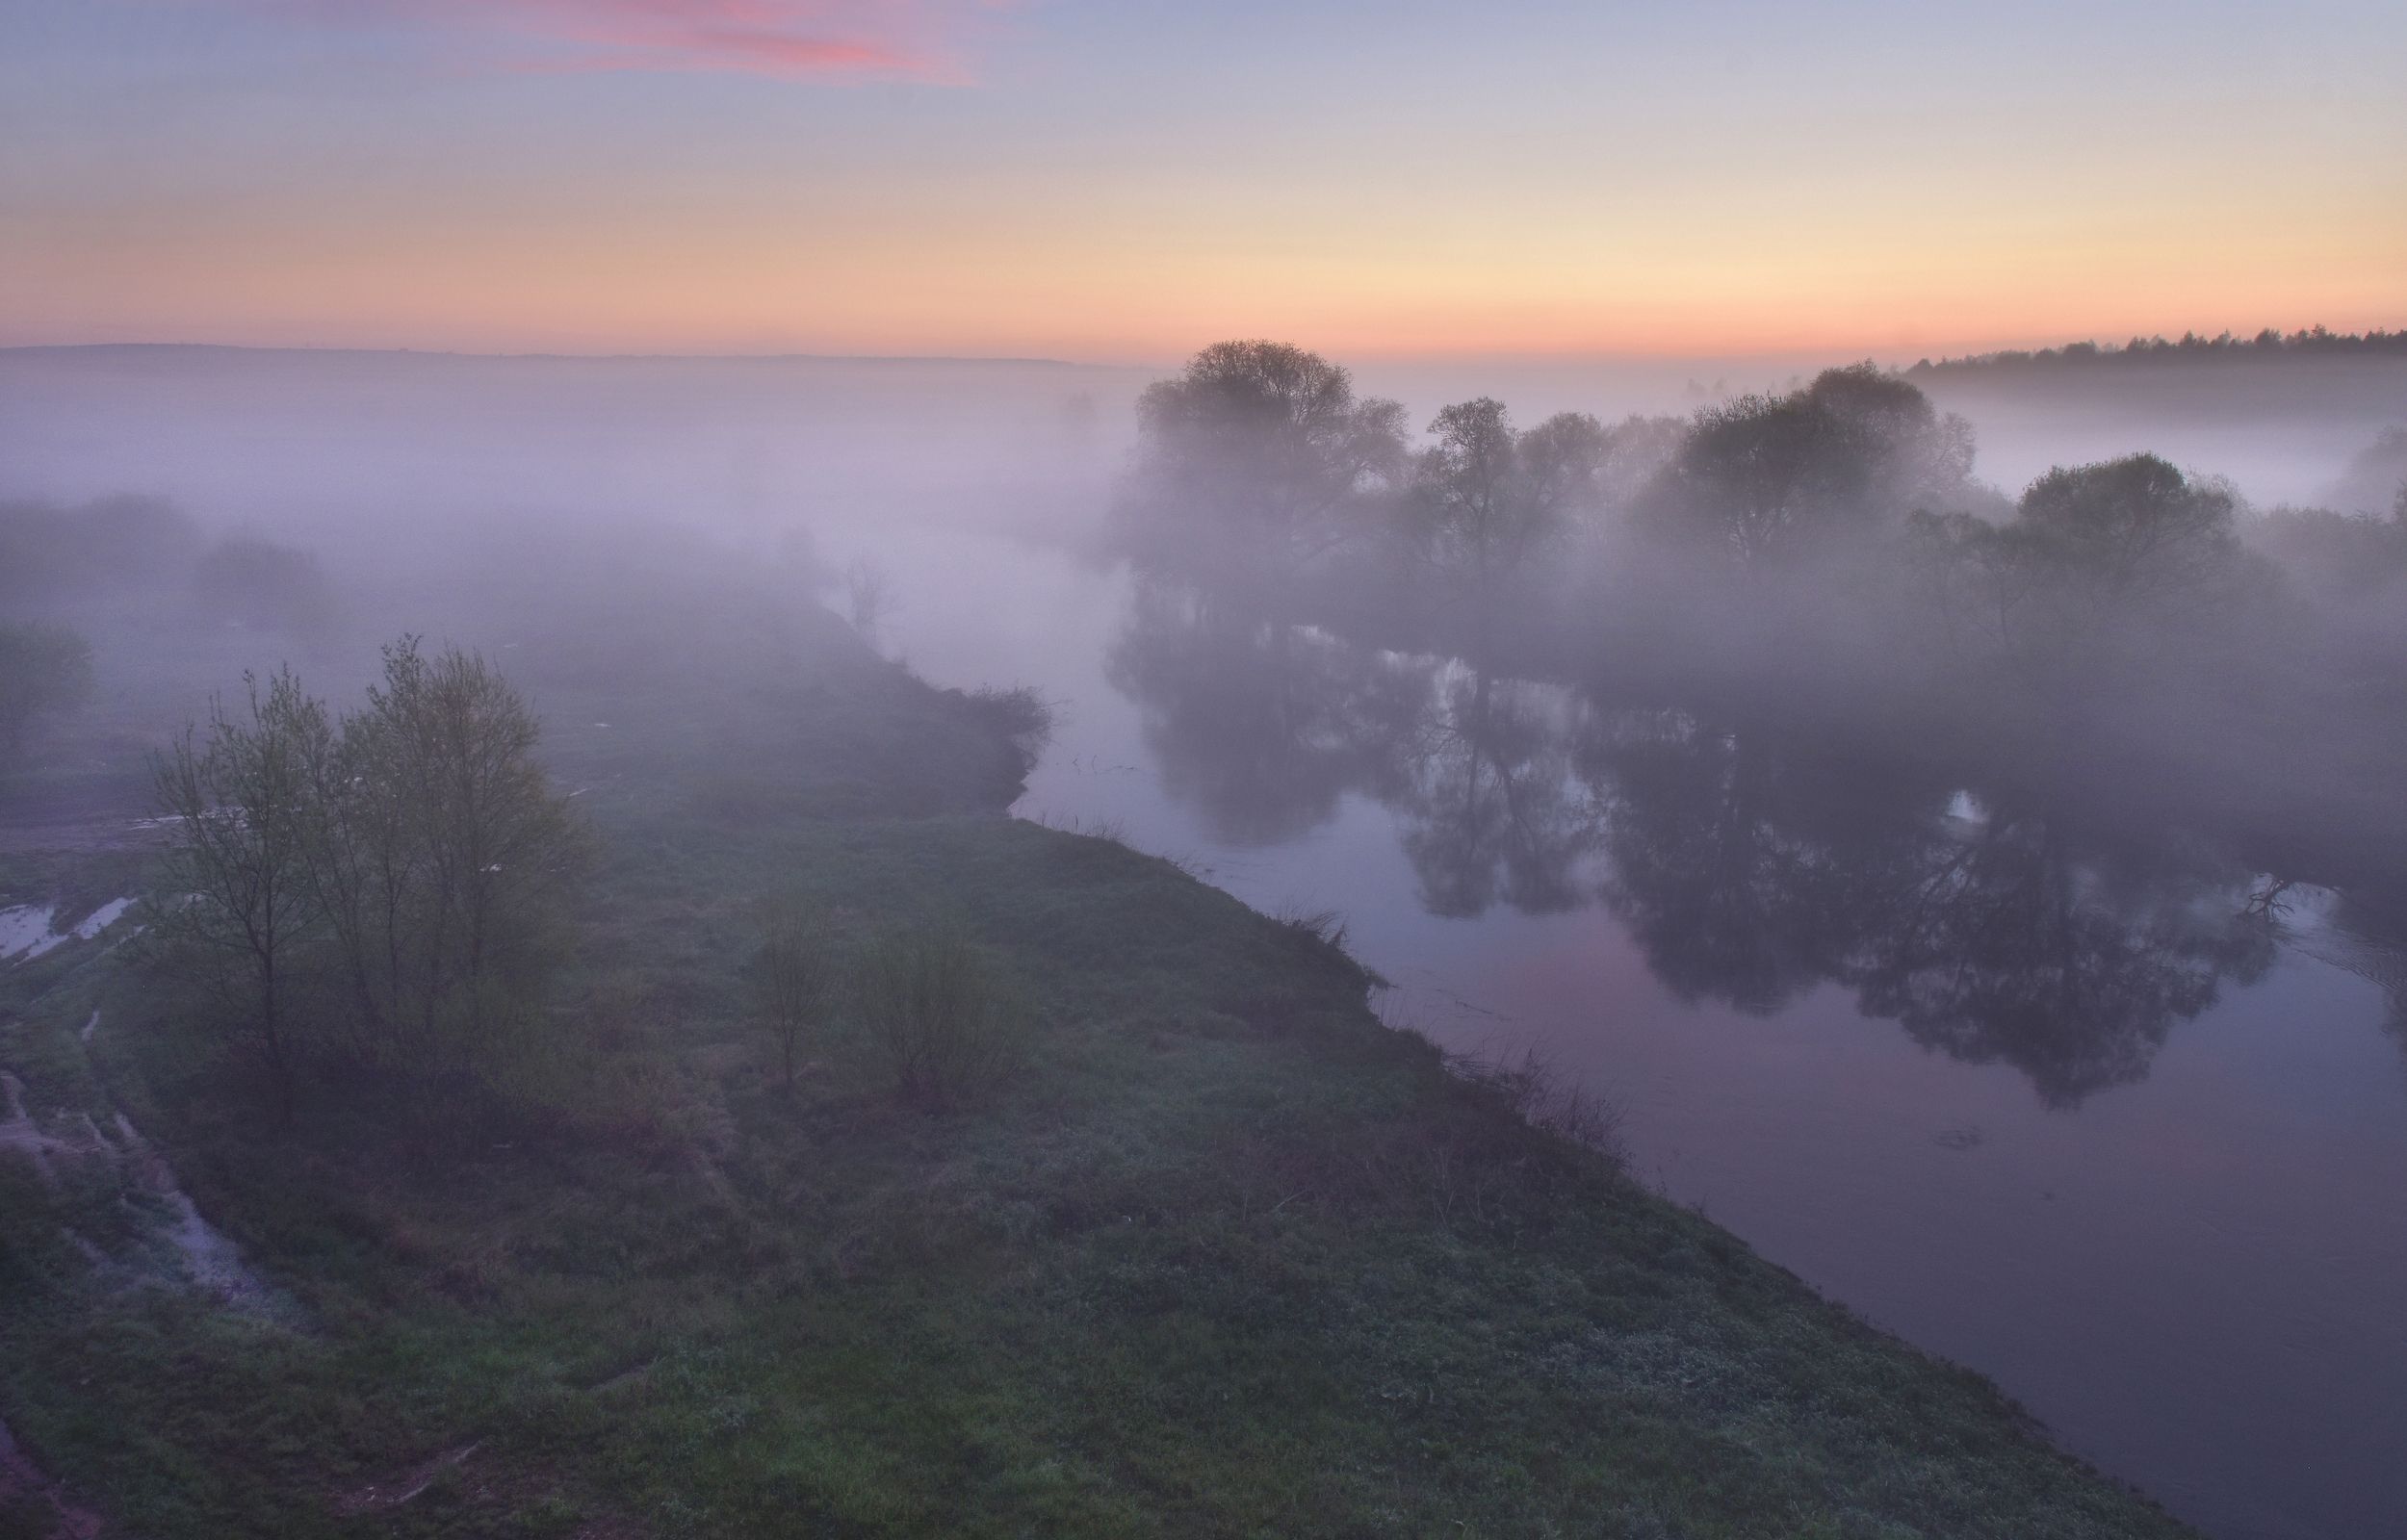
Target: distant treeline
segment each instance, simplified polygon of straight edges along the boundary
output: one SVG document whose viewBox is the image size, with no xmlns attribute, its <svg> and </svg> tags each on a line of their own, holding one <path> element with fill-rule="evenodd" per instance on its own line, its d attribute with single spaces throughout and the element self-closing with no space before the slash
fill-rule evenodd
<svg viewBox="0 0 2407 1540">
<path fill-rule="evenodd" d="M 2122 345 L 2086 341 L 2035 350 L 2002 350 L 1955 358 L 1923 359 L 1906 372 L 1913 375 L 2036 367 L 2207 360 L 2226 361 L 2295 356 L 2407 357 L 2407 329 L 2393 331 L 2374 329 L 2360 333 L 2333 333 L 2320 325 L 2287 333 L 2269 327 L 2248 338 L 2226 332 L 2211 337 L 2187 332 L 2176 341 L 2160 336 L 2136 337 Z"/>
</svg>

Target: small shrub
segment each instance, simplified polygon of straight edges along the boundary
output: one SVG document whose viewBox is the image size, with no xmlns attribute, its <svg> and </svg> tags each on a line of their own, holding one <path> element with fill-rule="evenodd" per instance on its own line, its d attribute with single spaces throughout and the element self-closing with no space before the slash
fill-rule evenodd
<svg viewBox="0 0 2407 1540">
<path fill-rule="evenodd" d="M 1503 1098 L 1528 1124 L 1597 1153 L 1618 1171 L 1627 1168 L 1627 1148 L 1621 1134 L 1622 1115 L 1619 1106 L 1580 1086 L 1566 1083 L 1550 1065 L 1532 1048 L 1515 1060 L 1489 1060 L 1464 1056 L 1450 1057 L 1447 1066 L 1461 1078 L 1487 1089 Z"/>
<path fill-rule="evenodd" d="M 856 983 L 861 1016 L 889 1065 L 903 1099 L 928 1109 L 956 1105 L 1016 1065 L 1024 1034 L 1024 1014 L 996 978 L 984 953 L 965 938 L 948 931 L 898 933 L 869 946 L 858 963 Z"/>
<path fill-rule="evenodd" d="M 973 715 L 982 725 L 1009 742 L 1018 758 L 1022 776 L 1032 768 L 1054 731 L 1056 717 L 1052 707 L 1030 687 L 982 687 L 970 691 L 967 696 Z"/>
<path fill-rule="evenodd" d="M 796 1048 L 805 1034 L 820 1026 L 836 982 L 837 957 L 824 918 L 815 910 L 794 900 L 771 904 L 764 916 L 764 941 L 756 957 L 755 973 L 762 1020 L 779 1046 L 783 1083 L 790 1091 L 796 1079 Z"/>
<path fill-rule="evenodd" d="M 1285 927 L 1309 945 L 1344 953 L 1348 937 L 1348 927 L 1341 914 L 1334 910 L 1306 911 L 1290 906 L 1281 909 L 1275 917 L 1280 924 Z"/>
</svg>

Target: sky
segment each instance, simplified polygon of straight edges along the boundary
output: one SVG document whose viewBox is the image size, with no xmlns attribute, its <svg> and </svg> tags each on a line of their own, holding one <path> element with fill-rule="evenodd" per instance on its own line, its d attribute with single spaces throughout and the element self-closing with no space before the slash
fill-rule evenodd
<svg viewBox="0 0 2407 1540">
<path fill-rule="evenodd" d="M 2083 338 L 2407 322 L 2407 6 L 2363 0 L 1814 4 L 1701 0 L 1689 4 L 1078 0 L 0 0 L 0 345 L 142 341 L 506 351 L 927 353 L 1160 363 L 1222 336 L 1275 335 L 1348 356 L 1837 354 L 1903 357 Z"/>
</svg>

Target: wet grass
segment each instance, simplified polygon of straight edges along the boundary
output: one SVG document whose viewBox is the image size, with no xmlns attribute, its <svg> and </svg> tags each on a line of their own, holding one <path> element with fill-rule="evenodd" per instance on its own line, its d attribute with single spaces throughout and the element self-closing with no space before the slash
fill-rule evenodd
<svg viewBox="0 0 2407 1540">
<path fill-rule="evenodd" d="M 2125 1536 L 2184 1531 L 2058 1453 L 1985 1383 L 1865 1327 L 1712 1225 L 1620 1177 L 1606 1117 L 1518 1065 L 1465 1073 L 1365 1009 L 1366 978 L 1316 916 L 1277 921 L 1118 843 L 957 809 L 996 802 L 996 749 L 919 685 L 863 675 L 810 699 L 838 721 L 710 727 L 693 700 L 624 703 L 565 754 L 608 843 L 548 1055 L 529 1056 L 500 1104 L 396 1110 L 366 1087 L 322 1088 L 297 1130 L 276 1133 L 175 1034 L 171 1004 L 71 949 L 7 982 L 0 1052 L 47 1104 L 121 1106 L 173 1155 L 192 1195 L 295 1304 L 291 1320 L 249 1318 L 164 1287 L 116 1287 L 62 1222 L 104 1254 L 136 1245 L 112 1192 L 48 1193 L 19 1162 L 0 1163 L 0 1415 L 53 1473 L 137 1535 L 1111 1535 Z M 801 1047 L 808 1070 L 789 1094 L 742 981 L 766 895 L 811 903 L 846 944 L 924 926 L 971 941 L 1026 1015 L 1016 1072 L 933 1112 L 899 1097 L 877 1034 L 849 1010 Z M 919 744 L 893 802 L 894 732 Z M 72 1032 L 96 1004 L 109 1023 L 86 1051 Z M 759 812 L 731 810 L 722 786 L 755 787 Z"/>
</svg>

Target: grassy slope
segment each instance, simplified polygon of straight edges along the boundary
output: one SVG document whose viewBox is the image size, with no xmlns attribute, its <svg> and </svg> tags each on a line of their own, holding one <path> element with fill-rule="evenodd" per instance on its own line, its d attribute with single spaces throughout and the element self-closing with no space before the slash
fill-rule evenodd
<svg viewBox="0 0 2407 1540">
<path fill-rule="evenodd" d="M 0 1155 L 0 1413 L 44 1463 L 133 1534 L 1057 1534 L 2175 1535 L 2179 1527 L 2058 1454 L 1983 1382 L 1864 1327 L 1709 1223 L 1618 1180 L 1607 1162 L 1522 1122 L 1499 1093 L 1447 1074 L 1432 1048 L 1371 1018 L 1358 969 L 1317 940 L 1120 846 L 959 809 L 995 800 L 996 749 L 968 709 L 819 636 L 787 685 L 553 701 L 562 778 L 584 785 L 608 850 L 563 1000 L 596 1050 L 529 1083 L 548 1114 L 488 1128 L 462 1117 L 434 1139 L 327 1100 L 294 1137 L 262 1135 L 160 1031 L 159 1004 L 76 948 L 1 977 L 0 1054 L 47 1104 L 118 1102 L 173 1152 L 190 1191 L 291 1298 L 284 1319 L 244 1317 L 156 1287 L 105 1293 L 50 1215 L 120 1250 L 137 1231 L 104 1171 L 55 1196 Z M 869 1051 L 841 1022 L 810 1049 L 818 1066 L 790 1099 L 766 1079 L 738 979 L 758 895 L 796 886 L 824 897 L 859 936 L 906 918 L 957 920 L 999 950 L 1045 1014 L 1029 1068 L 971 1112 L 922 1116 L 885 1096 Z M 88 1057 L 71 1031 L 96 1003 L 108 1020 Z M 369 1503 L 432 1476 L 425 1493 L 398 1508 Z"/>
</svg>

